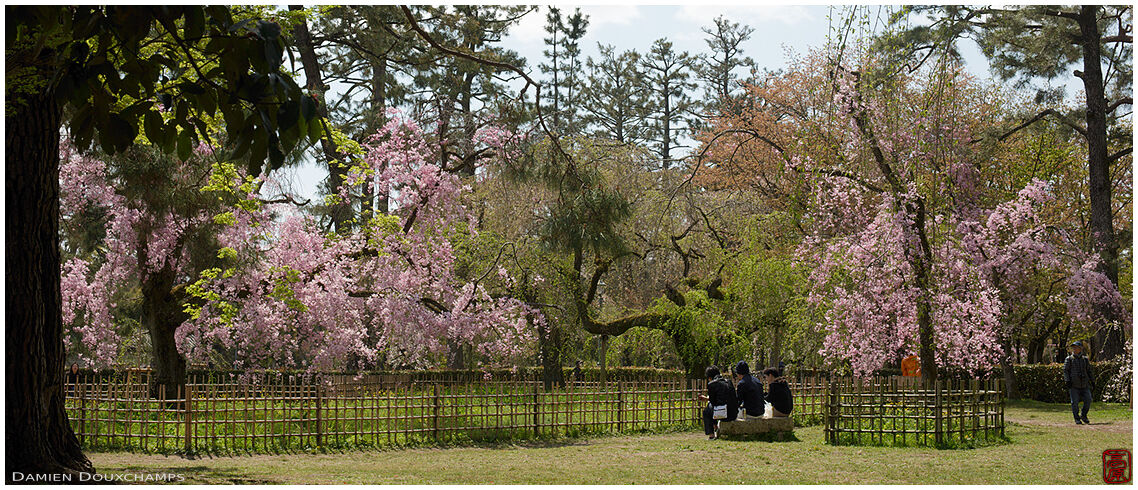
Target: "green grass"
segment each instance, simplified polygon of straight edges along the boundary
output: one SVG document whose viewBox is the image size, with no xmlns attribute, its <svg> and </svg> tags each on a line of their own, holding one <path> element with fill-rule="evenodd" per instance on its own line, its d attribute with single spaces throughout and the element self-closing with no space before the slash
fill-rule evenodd
<svg viewBox="0 0 1138 490">
<path fill-rule="evenodd" d="M 185 475 L 185 483 L 208 484 L 230 483 L 415 484 L 810 484 L 1101 484 L 1101 451 L 1112 448 L 1132 449 L 1132 412 L 1127 406 L 1098 403 L 1091 409 L 1092 426 L 1073 426 L 1067 404 L 1011 401 L 1006 413 L 1008 443 L 974 449 L 943 450 L 920 448 L 834 446 L 823 444 L 822 427 L 797 428 L 793 439 L 781 442 L 707 440 L 700 431 L 500 443 L 475 446 L 415 448 L 394 450 L 193 458 L 122 453 L 94 453 L 89 455 L 100 473 L 133 472 L 171 472 Z"/>
<path fill-rule="evenodd" d="M 686 390 L 669 391 L 660 389 L 601 393 L 593 391 L 534 392 L 526 387 L 510 386 L 452 386 L 439 391 L 437 398 L 433 388 L 394 392 L 379 391 L 337 398 L 323 396 L 318 412 L 314 397 L 284 399 L 277 393 L 218 393 L 193 398 L 191 447 L 186 449 L 186 418 L 180 401 L 172 404 L 147 399 L 111 402 L 88 399 L 81 403 L 73 398 L 67 401 L 72 425 L 86 450 L 121 450 L 165 454 L 264 454 L 446 445 L 589 436 L 608 434 L 690 429 L 698 424 L 695 398 Z"/>
</svg>

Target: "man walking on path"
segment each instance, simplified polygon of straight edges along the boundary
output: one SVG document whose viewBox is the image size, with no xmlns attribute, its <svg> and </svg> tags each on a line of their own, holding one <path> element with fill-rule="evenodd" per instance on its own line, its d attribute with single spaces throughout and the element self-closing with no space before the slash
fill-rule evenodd
<svg viewBox="0 0 1138 490">
<path fill-rule="evenodd" d="M 1064 380 L 1069 391 L 1072 412 L 1076 424 L 1081 425 L 1090 423 L 1087 417 L 1092 399 L 1091 391 L 1094 387 L 1093 378 L 1089 361 L 1082 353 L 1083 345 L 1081 341 L 1076 341 L 1071 344 L 1073 353 L 1066 358 L 1063 369 Z M 1080 401 L 1084 402 L 1080 416 L 1079 406 Z"/>
</svg>

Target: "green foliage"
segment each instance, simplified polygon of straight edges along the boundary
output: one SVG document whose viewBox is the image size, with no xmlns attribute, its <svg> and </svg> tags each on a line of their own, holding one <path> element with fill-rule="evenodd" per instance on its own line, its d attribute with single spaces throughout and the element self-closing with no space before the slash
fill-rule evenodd
<svg viewBox="0 0 1138 490">
<path fill-rule="evenodd" d="M 620 335 L 609 339 L 606 362 L 608 366 L 640 366 L 663 367 L 681 367 L 682 363 L 679 358 L 672 337 L 664 331 L 639 327 L 635 327 Z"/>
<path fill-rule="evenodd" d="M 632 215 L 632 204 L 622 191 L 620 182 L 610 180 L 619 178 L 619 170 L 646 157 L 636 148 L 613 148 L 590 138 L 575 138 L 562 141 L 562 146 L 572 157 L 571 161 L 565 159 L 548 139 L 544 139 L 533 146 L 526 157 L 515 163 L 507 163 L 504 174 L 510 179 L 519 182 L 542 182 L 559 198 L 550 205 L 538 228 L 538 233 L 545 245 L 555 252 L 595 251 L 598 255 L 618 255 L 627 249 L 626 239 L 617 229 L 619 224 Z"/>
<path fill-rule="evenodd" d="M 789 364 L 822 366 L 824 361 L 817 355 L 824 335 L 816 329 L 821 312 L 806 301 L 808 272 L 793 258 L 793 248 L 799 239 L 794 222 L 795 216 L 785 211 L 774 211 L 762 215 L 745 217 L 740 225 L 746 242 L 743 252 L 727 262 L 730 279 L 725 288 L 730 307 L 731 320 L 739 331 L 749 336 L 755 344 L 756 353 L 759 358 L 774 362 L 776 358 Z"/>
<path fill-rule="evenodd" d="M 307 311 L 308 307 L 295 297 L 294 284 L 301 282 L 300 272 L 287 266 L 270 268 L 273 289 L 267 296 L 283 302 L 291 309 L 299 312 L 303 312 Z"/>
<path fill-rule="evenodd" d="M 193 146 L 210 136 L 209 120 L 221 111 L 233 150 L 232 158 L 248 159 L 252 175 L 256 175 L 267 157 L 271 168 L 279 167 L 300 141 L 319 131 L 314 103 L 282 68 L 286 43 L 278 23 L 258 17 L 237 18 L 245 9 L 220 6 L 21 6 L 6 9 L 12 22 L 8 28 L 9 65 L 43 68 L 11 71 L 6 75 L 7 113 L 11 113 L 11 104 L 24 104 L 26 95 L 50 90 L 59 101 L 75 109 L 69 117 L 70 134 L 79 148 L 86 149 L 95 141 L 108 155 L 125 151 L 140 136 L 181 160 L 189 159 Z M 246 13 L 262 17 L 265 13 L 252 8 Z"/>
<path fill-rule="evenodd" d="M 750 357 L 752 345 L 748 338 L 740 334 L 725 320 L 720 307 L 708 298 L 706 291 L 701 289 L 694 289 L 684 294 L 685 306 L 681 307 L 664 298 L 658 298 L 651 308 L 651 312 L 666 315 L 667 319 L 661 329 L 673 338 L 678 354 L 690 377 L 698 379 L 703 377 L 703 369 L 710 365 L 727 365 Z"/>
<path fill-rule="evenodd" d="M 1070 402 L 1069 393 L 1065 385 L 1062 370 L 1064 364 L 1034 364 L 1030 365 L 1018 365 L 1014 366 L 1021 398 L 1053 403 Z M 1092 362 L 1091 367 L 1094 378 L 1095 389 L 1091 390 L 1095 401 L 1103 401 L 1103 391 L 1109 381 L 1120 369 L 1121 363 L 1114 361 Z"/>
</svg>

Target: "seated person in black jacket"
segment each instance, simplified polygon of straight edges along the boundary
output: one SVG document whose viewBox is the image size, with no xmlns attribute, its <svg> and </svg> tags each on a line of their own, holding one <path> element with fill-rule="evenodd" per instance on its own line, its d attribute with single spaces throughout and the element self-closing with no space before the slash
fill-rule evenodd
<svg viewBox="0 0 1138 490">
<path fill-rule="evenodd" d="M 768 388 L 766 399 L 772 406 L 772 416 L 777 417 L 788 417 L 793 408 L 792 396 L 785 378 L 781 377 L 780 369 L 771 367 L 767 369 L 763 372 Z"/>
<path fill-rule="evenodd" d="M 730 382 L 722 377 L 718 368 L 714 366 L 710 366 L 704 371 L 708 381 L 708 395 L 700 395 L 700 399 L 709 401 L 703 412 L 703 418 L 705 433 L 711 439 L 715 439 L 718 420 L 714 419 L 714 411 L 713 407 L 726 405 L 726 421 L 732 421 L 736 419 L 738 404 L 735 397 L 735 392 Z"/>
<path fill-rule="evenodd" d="M 746 418 L 758 418 L 762 417 L 765 411 L 764 395 L 761 383 L 750 374 L 749 367 L 745 361 L 739 361 L 733 369 L 735 375 L 736 389 L 736 397 L 739 403 L 741 409 L 745 409 L 745 414 Z"/>
</svg>

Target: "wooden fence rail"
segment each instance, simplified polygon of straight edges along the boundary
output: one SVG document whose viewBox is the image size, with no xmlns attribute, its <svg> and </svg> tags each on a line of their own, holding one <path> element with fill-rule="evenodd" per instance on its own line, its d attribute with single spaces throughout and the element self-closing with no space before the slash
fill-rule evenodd
<svg viewBox="0 0 1138 490">
<path fill-rule="evenodd" d="M 147 375 L 137 373 L 114 378 L 79 375 L 68 378 L 66 406 L 73 428 L 84 447 L 171 453 L 257 453 L 334 448 L 399 446 L 408 444 L 477 441 L 522 438 L 574 436 L 584 434 L 701 428 L 701 404 L 695 397 L 707 391 L 704 380 L 663 379 L 606 383 L 574 383 L 548 391 L 537 381 L 453 383 L 346 383 L 344 379 L 296 376 L 263 377 L 248 385 L 235 379 L 187 384 L 172 394 L 160 389 L 157 397 L 150 397 Z M 825 378 L 811 375 L 790 380 L 795 399 L 794 417 L 799 425 L 823 421 Z"/>
<path fill-rule="evenodd" d="M 831 444 L 957 447 L 997 441 L 1004 438 L 1004 418 L 1005 396 L 1001 379 L 967 380 L 939 380 L 931 384 L 923 384 L 915 379 L 876 377 L 869 379 L 834 378 L 828 383 L 825 398 L 824 434 L 826 442 Z"/>
</svg>

